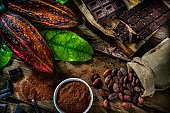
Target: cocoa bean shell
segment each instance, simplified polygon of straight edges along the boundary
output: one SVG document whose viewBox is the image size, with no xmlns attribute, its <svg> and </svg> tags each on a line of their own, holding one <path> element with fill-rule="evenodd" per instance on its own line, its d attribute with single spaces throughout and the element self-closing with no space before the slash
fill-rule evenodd
<svg viewBox="0 0 170 113">
<path fill-rule="evenodd" d="M 112 69 L 111 71 L 111 69 L 107 69 L 103 74 L 104 77 L 106 77 L 111 74 Z"/>
</svg>

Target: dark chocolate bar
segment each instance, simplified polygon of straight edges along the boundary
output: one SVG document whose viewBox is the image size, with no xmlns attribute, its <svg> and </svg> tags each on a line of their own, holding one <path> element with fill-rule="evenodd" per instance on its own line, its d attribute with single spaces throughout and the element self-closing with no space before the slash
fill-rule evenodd
<svg viewBox="0 0 170 113">
<path fill-rule="evenodd" d="M 169 20 L 170 16 L 170 11 L 168 7 L 162 0 L 145 0 L 133 8 L 128 11 L 124 12 L 121 16 L 120 14 L 120 18 L 128 24 L 135 32 L 139 34 L 145 38 Z"/>
<path fill-rule="evenodd" d="M 123 1 L 124 0 L 83 0 L 89 10 L 93 16 L 96 21 L 99 22 L 106 19 L 107 18 L 114 15 L 115 14 L 116 14 L 120 11 L 124 9 L 126 7 Z"/>
</svg>

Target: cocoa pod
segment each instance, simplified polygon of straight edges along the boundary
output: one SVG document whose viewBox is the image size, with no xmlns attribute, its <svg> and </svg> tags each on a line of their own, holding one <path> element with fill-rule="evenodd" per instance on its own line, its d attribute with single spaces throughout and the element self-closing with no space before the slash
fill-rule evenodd
<svg viewBox="0 0 170 113">
<path fill-rule="evenodd" d="M 128 101 L 132 101 L 132 100 L 131 96 L 125 95 L 124 94 L 124 99 Z"/>
<path fill-rule="evenodd" d="M 38 23 L 52 27 L 59 28 L 66 28 L 76 26 L 78 25 L 78 20 L 74 13 L 67 7 L 66 6 L 59 3 L 54 0 L 13 0 L 8 3 L 8 8 L 9 8 L 17 12 L 18 12 L 27 17 L 33 21 L 38 22 Z"/>
<path fill-rule="evenodd" d="M 31 66 L 39 71 L 41 71 L 51 73 L 55 72 L 54 71 L 54 57 L 49 47 L 45 41 L 33 25 L 27 21 L 27 20 L 20 16 L 12 13 L 3 13 L 2 15 L 1 13 L 0 24 L 0 35 L 7 46 L 20 58 L 25 62 L 31 65 L 33 65 Z"/>
<path fill-rule="evenodd" d="M 111 101 L 117 98 L 118 96 L 118 94 L 117 93 L 113 93 L 109 95 L 108 99 Z"/>
<path fill-rule="evenodd" d="M 104 91 L 103 89 L 99 89 L 99 93 L 102 97 L 103 99 L 107 99 L 107 95 Z"/>
<path fill-rule="evenodd" d="M 112 69 L 111 71 L 111 69 L 107 69 L 103 74 L 104 77 L 106 77 L 111 74 Z"/>
<path fill-rule="evenodd" d="M 132 106 L 130 103 L 124 102 L 123 101 L 122 106 L 125 108 L 131 108 Z"/>
<path fill-rule="evenodd" d="M 108 106 L 108 100 L 106 98 L 103 103 L 104 108 L 106 108 L 107 110 Z"/>
<path fill-rule="evenodd" d="M 98 78 L 93 82 L 92 86 L 96 88 L 99 88 L 101 81 L 101 80 L 102 79 Z"/>
</svg>

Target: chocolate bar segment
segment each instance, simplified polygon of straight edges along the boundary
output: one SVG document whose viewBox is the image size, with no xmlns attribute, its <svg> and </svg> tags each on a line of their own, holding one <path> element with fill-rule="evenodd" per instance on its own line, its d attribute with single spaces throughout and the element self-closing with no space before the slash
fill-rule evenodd
<svg viewBox="0 0 170 113">
<path fill-rule="evenodd" d="M 93 16 L 96 21 L 99 22 L 106 19 L 107 18 L 118 13 L 118 12 L 122 10 L 126 7 L 123 1 L 124 0 L 83 0 L 89 10 Z"/>
<path fill-rule="evenodd" d="M 157 29 L 162 25 L 168 21 L 170 17 L 169 11 L 170 13 L 170 11 L 168 7 L 162 0 L 146 0 L 144 1 L 128 11 L 127 10 L 124 14 L 120 15 L 120 17 L 123 21 L 127 22 L 128 25 L 137 33 L 144 37 L 146 37 L 156 30 Z"/>
</svg>

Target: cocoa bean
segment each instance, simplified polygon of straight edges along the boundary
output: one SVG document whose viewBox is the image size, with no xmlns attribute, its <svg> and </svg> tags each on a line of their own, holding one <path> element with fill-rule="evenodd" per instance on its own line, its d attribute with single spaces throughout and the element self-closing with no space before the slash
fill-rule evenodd
<svg viewBox="0 0 170 113">
<path fill-rule="evenodd" d="M 119 84 L 123 84 L 123 81 L 125 76 L 122 76 L 119 81 Z"/>
<path fill-rule="evenodd" d="M 135 88 L 134 86 L 134 91 L 140 92 L 141 90 L 142 89 L 138 86 L 136 86 Z"/>
<path fill-rule="evenodd" d="M 132 106 L 130 103 L 124 102 L 123 101 L 122 106 L 125 108 L 131 108 Z"/>
<path fill-rule="evenodd" d="M 123 82 L 126 83 L 127 83 L 128 79 L 127 75 L 126 77 L 125 75 Z"/>
<path fill-rule="evenodd" d="M 121 84 L 119 88 L 121 93 L 122 91 L 123 93 L 123 88 Z"/>
<path fill-rule="evenodd" d="M 132 101 L 132 100 L 131 96 L 125 95 L 124 94 L 124 99 L 128 101 Z"/>
<path fill-rule="evenodd" d="M 133 94 L 133 86 L 131 84 L 127 84 L 127 89 L 131 91 Z"/>
<path fill-rule="evenodd" d="M 126 70 L 124 68 L 120 68 L 120 72 L 125 76 L 128 74 Z"/>
<path fill-rule="evenodd" d="M 140 105 L 141 104 L 143 103 L 143 98 L 142 97 L 138 97 L 138 101 Z"/>
<path fill-rule="evenodd" d="M 116 93 L 120 92 L 119 91 L 119 87 L 117 83 L 114 83 L 113 87 L 113 91 Z"/>
<path fill-rule="evenodd" d="M 98 78 L 100 78 L 99 74 L 98 73 L 94 73 L 91 75 L 90 76 L 92 82 Z"/>
<path fill-rule="evenodd" d="M 116 68 L 112 70 L 111 75 L 113 77 L 117 75 L 117 70 L 118 72 L 117 68 Z"/>
<path fill-rule="evenodd" d="M 108 85 L 111 79 L 111 75 L 108 75 L 105 79 L 105 84 Z"/>
<path fill-rule="evenodd" d="M 130 97 L 131 93 L 129 90 L 128 90 L 124 90 L 124 94 L 129 95 Z"/>
<path fill-rule="evenodd" d="M 118 94 L 117 93 L 113 93 L 109 95 L 108 99 L 111 101 L 117 98 L 118 96 Z"/>
<path fill-rule="evenodd" d="M 115 81 L 111 80 L 110 81 L 108 86 L 109 90 L 112 90 L 114 82 Z"/>
<path fill-rule="evenodd" d="M 135 86 L 135 82 L 136 80 L 134 76 L 132 79 L 132 84 L 131 82 L 132 86 Z"/>
<path fill-rule="evenodd" d="M 129 73 L 128 75 L 128 79 L 131 83 L 132 80 L 132 77 L 133 73 Z"/>
<path fill-rule="evenodd" d="M 137 77 L 137 74 L 135 73 L 132 74 L 134 75 L 132 76 Z"/>
<path fill-rule="evenodd" d="M 124 82 L 123 84 L 123 87 L 126 88 L 127 88 L 127 86 Z"/>
<path fill-rule="evenodd" d="M 138 108 L 139 107 L 143 107 L 143 105 L 139 103 L 137 103 Z"/>
<path fill-rule="evenodd" d="M 104 108 L 106 108 L 107 110 L 108 106 L 108 100 L 106 98 L 103 103 Z"/>
<path fill-rule="evenodd" d="M 135 95 L 133 98 L 133 103 L 136 103 L 137 101 L 137 97 Z"/>
<path fill-rule="evenodd" d="M 104 91 L 103 89 L 99 89 L 99 93 L 102 97 L 103 99 L 107 99 L 107 95 Z"/>
<path fill-rule="evenodd" d="M 102 79 L 98 78 L 93 82 L 92 86 L 96 88 L 99 88 L 101 81 L 101 80 Z"/>
<path fill-rule="evenodd" d="M 104 77 L 106 77 L 111 74 L 112 69 L 111 71 L 111 69 L 107 69 L 103 74 Z"/>
<path fill-rule="evenodd" d="M 119 82 L 118 77 L 116 76 L 114 77 L 113 78 L 114 82 L 118 84 Z"/>
<path fill-rule="evenodd" d="M 119 70 L 117 74 L 118 79 L 120 79 L 122 76 L 122 74 Z"/>
<path fill-rule="evenodd" d="M 124 99 L 122 93 L 118 93 L 119 98 L 122 102 Z"/>
<path fill-rule="evenodd" d="M 138 97 L 139 96 L 139 92 L 134 91 L 133 94 Z"/>
<path fill-rule="evenodd" d="M 139 79 L 136 79 L 136 84 L 140 83 L 139 82 Z"/>
</svg>

